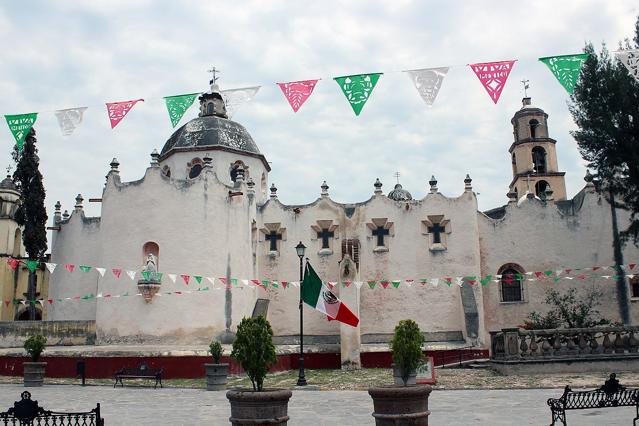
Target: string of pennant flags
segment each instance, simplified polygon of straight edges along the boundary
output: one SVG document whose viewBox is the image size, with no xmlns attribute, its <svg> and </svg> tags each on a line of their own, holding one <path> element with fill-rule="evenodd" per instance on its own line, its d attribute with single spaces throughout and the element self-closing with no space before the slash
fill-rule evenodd
<svg viewBox="0 0 639 426">
<path fill-rule="evenodd" d="M 580 268 L 562 268 L 543 271 L 533 271 L 522 273 L 490 274 L 485 276 L 454 276 L 409 278 L 388 280 L 384 279 L 356 281 L 345 280 L 341 282 L 331 281 L 323 282 L 331 289 L 340 285 L 345 288 L 355 285 L 358 289 L 366 285 L 372 290 L 376 288 L 423 287 L 437 287 L 441 284 L 450 287 L 454 284 L 460 286 L 465 283 L 484 286 L 493 283 L 511 284 L 517 281 L 533 281 L 556 284 L 561 281 L 583 281 L 595 279 L 616 281 L 622 271 L 629 280 L 639 275 L 638 263 L 628 263 L 619 267 L 615 265 L 595 266 Z M 186 285 L 195 283 L 199 286 L 195 290 L 173 291 L 158 293 L 165 296 L 191 294 L 203 291 L 239 288 L 243 287 L 269 289 L 287 289 L 291 287 L 299 288 L 301 281 L 293 281 L 262 279 L 245 279 L 186 274 L 181 274 L 128 270 L 121 268 L 110 268 L 110 272 L 117 280 L 124 276 L 134 280 L 139 276 L 146 281 L 162 282 L 163 277 L 167 277 L 174 283 L 181 281 Z M 142 292 L 131 294 L 127 291 L 119 294 L 88 294 L 56 299 L 35 299 L 30 301 L 23 299 L 4 300 L 4 304 L 49 303 L 117 297 L 142 296 Z M 69 273 L 88 273 L 95 270 L 101 277 L 105 277 L 108 268 L 66 263 L 62 266 Z M 13 270 L 24 264 L 29 271 L 34 272 L 41 263 L 36 260 L 24 260 L 8 257 L 7 262 Z M 43 262 L 49 272 L 54 273 L 59 265 L 55 263 Z M 204 280 L 211 286 L 201 287 Z"/>
<path fill-rule="evenodd" d="M 332 78 L 339 86 L 356 116 L 359 116 L 383 73 L 367 73 Z M 468 65 L 474 73 L 493 102 L 497 104 L 509 76 L 517 60 L 477 63 Z M 572 94 L 583 64 L 589 54 L 569 54 L 537 58 L 545 64 L 568 93 Z M 433 105 L 450 67 L 439 67 L 435 68 L 425 68 L 405 71 L 427 106 Z M 310 79 L 277 84 L 295 114 L 310 97 L 314 89 L 321 79 Z M 14 137 L 19 150 L 21 150 L 26 136 L 37 120 L 38 112 L 4 116 Z M 255 86 L 219 91 L 225 101 L 228 116 L 231 117 L 238 108 L 255 97 L 261 86 Z M 175 127 L 200 93 L 185 94 L 163 97 L 171 123 Z M 63 135 L 68 136 L 79 126 L 88 107 L 77 107 L 54 111 Z M 144 102 L 143 98 L 124 101 L 105 103 L 112 130 L 122 121 L 138 102 Z M 639 82 L 639 49 L 615 51 L 616 57 L 625 65 L 631 75 Z"/>
</svg>

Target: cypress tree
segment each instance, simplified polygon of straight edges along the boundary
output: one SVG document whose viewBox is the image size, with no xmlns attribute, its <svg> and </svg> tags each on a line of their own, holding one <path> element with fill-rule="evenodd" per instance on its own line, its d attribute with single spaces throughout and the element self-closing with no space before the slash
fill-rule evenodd
<svg viewBox="0 0 639 426">
<path fill-rule="evenodd" d="M 45 191 L 42 180 L 42 176 L 39 170 L 39 159 L 37 152 L 35 130 L 31 129 L 25 140 L 25 143 L 21 152 L 15 149 L 13 155 L 17 165 L 12 179 L 20 192 L 20 200 L 15 216 L 15 220 L 23 229 L 23 243 L 29 259 L 41 262 L 47 249 L 46 225 L 48 218 L 44 204 L 45 196 Z M 35 270 L 30 270 L 28 284 L 27 297 L 30 302 L 36 298 L 37 279 Z M 30 320 L 35 320 L 35 304 L 29 303 Z"/>
</svg>

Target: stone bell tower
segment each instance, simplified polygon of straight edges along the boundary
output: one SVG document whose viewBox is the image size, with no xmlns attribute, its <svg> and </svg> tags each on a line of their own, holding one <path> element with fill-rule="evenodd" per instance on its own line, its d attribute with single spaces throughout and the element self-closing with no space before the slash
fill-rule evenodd
<svg viewBox="0 0 639 426">
<path fill-rule="evenodd" d="M 547 122 L 548 115 L 541 109 L 532 105 L 530 96 L 522 99 L 522 108 L 516 112 L 511 120 L 514 132 L 514 141 L 509 149 L 512 161 L 513 179 L 509 186 L 509 191 L 516 194 L 517 199 L 529 192 L 542 199 L 550 198 L 557 200 L 566 200 L 566 194 L 564 172 L 558 171 L 558 166 L 555 145 L 557 141 L 549 137 Z"/>
</svg>

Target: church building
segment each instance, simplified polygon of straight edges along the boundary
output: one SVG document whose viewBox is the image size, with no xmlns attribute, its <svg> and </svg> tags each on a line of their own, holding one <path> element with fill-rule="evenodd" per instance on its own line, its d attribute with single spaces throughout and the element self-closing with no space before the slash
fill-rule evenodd
<svg viewBox="0 0 639 426">
<path fill-rule="evenodd" d="M 318 198 L 306 205 L 282 205 L 275 185 L 269 182 L 270 165 L 247 130 L 227 117 L 225 102 L 214 82 L 211 91 L 200 96 L 200 115 L 176 130 L 160 151 L 151 153 L 150 164 L 139 181 L 122 182 L 117 159 L 113 159 L 101 197 L 101 217 L 85 217 L 81 194 L 69 216 L 56 206 L 50 262 L 60 265 L 50 277 L 50 299 L 57 300 L 90 293 L 97 297 L 53 304 L 47 308 L 51 320 L 95 320 L 98 343 L 207 344 L 214 338 L 230 339 L 241 318 L 263 311 L 273 326 L 276 344 L 297 343 L 299 330 L 299 260 L 295 248 L 301 241 L 306 247 L 305 254 L 323 281 L 336 284 L 332 291 L 361 319 L 357 328 L 327 320 L 320 312 L 304 307 L 305 342 L 340 345 L 343 364 L 357 365 L 360 352 L 370 345 L 387 343 L 398 321 L 412 317 L 425 333 L 428 345 L 488 347 L 489 331 L 520 325 L 531 311 L 544 311 L 545 288 L 596 287 L 604 291 L 602 315 L 617 322 L 620 318 L 617 289 L 611 272 L 590 273 L 582 279 L 553 279 L 538 271 L 553 271 L 552 277 L 571 276 L 564 268 L 613 264 L 611 207 L 591 179 L 571 200 L 566 196 L 565 173 L 560 170 L 555 147 L 558 142 L 550 137 L 547 114 L 527 97 L 512 119 L 514 139 L 508 150 L 512 161 L 512 178 L 506 205 L 484 212 L 479 211 L 470 176 L 459 182 L 459 193 L 449 196 L 439 192 L 435 176 L 427 182 L 427 195 L 417 200 L 399 184 L 386 193 L 381 182 L 371 175 L 371 198 L 346 204 L 333 201 L 326 181 L 321 185 Z M 111 268 L 140 271 L 150 254 L 162 278 L 154 283 L 138 274 L 134 280 L 111 273 Z M 628 283 L 632 321 L 639 319 L 639 283 Z M 107 274 L 68 272 L 64 264 L 91 265 L 106 268 Z M 623 249 L 628 263 L 639 259 L 637 248 L 630 244 Z M 627 226 L 628 213 L 617 210 L 621 230 Z"/>
</svg>

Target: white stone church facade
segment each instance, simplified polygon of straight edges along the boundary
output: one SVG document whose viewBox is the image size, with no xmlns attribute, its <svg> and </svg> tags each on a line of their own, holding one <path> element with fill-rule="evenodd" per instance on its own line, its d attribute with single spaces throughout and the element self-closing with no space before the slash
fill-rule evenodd
<svg viewBox="0 0 639 426">
<path fill-rule="evenodd" d="M 530 311 L 543 310 L 544 290 L 549 284 L 560 288 L 598 286 L 604 291 L 603 316 L 619 321 L 618 295 L 614 280 L 591 273 L 584 279 L 541 280 L 529 272 L 613 264 L 611 208 L 591 181 L 573 198 L 567 200 L 563 173 L 559 171 L 554 140 L 548 136 L 547 115 L 527 99 L 513 117 L 514 141 L 511 146 L 513 176 L 507 205 L 487 212 L 479 212 L 470 177 L 460 184 L 461 194 L 450 197 L 439 192 L 434 177 L 430 182 L 430 193 L 416 201 L 400 185 L 386 195 L 377 181 L 370 200 L 345 205 L 332 200 L 325 184 L 318 199 L 307 205 L 284 205 L 278 200 L 276 187 L 268 185 L 269 164 L 245 128 L 227 118 L 224 103 L 215 86 L 200 98 L 200 115 L 175 131 L 160 153 L 152 153 L 150 166 L 140 180 L 122 183 L 115 158 L 103 189 L 101 217 L 85 217 L 80 196 L 70 216 L 56 209 L 50 261 L 60 265 L 50 277 L 50 299 L 55 299 L 90 293 L 103 297 L 49 305 L 50 320 L 95 320 L 98 343 L 202 344 L 233 331 L 242 317 L 251 315 L 259 298 L 269 300 L 267 314 L 279 343 L 295 342 L 299 331 L 299 288 L 281 286 L 281 281 L 299 280 L 299 259 L 294 248 L 301 240 L 306 246 L 306 256 L 324 281 L 352 283 L 348 286 L 337 285 L 334 291 L 361 319 L 358 329 L 328 320 L 318 312 L 305 307 L 305 342 L 342 343 L 343 360 L 352 359 L 361 344 L 385 342 L 399 320 L 412 317 L 426 333 L 428 342 L 459 342 L 487 347 L 489 331 L 521 324 Z M 68 272 L 61 266 L 70 263 L 138 271 L 150 251 L 158 258 L 158 270 L 164 273 L 158 294 L 148 303 L 143 297 L 104 298 L 108 294 L 138 293 L 137 282 L 110 274 Z M 240 281 L 229 290 L 219 281 L 186 284 L 179 278 L 173 283 L 166 273 L 280 281 L 279 288 L 264 288 Z M 627 264 L 639 259 L 638 250 L 631 244 L 623 249 Z M 161 293 L 191 290 L 206 284 L 211 290 L 162 297 Z M 443 277 L 469 277 L 461 285 L 447 285 Z M 380 286 L 380 280 L 402 280 L 398 288 Z M 632 297 L 629 302 L 633 321 L 639 319 L 639 312 Z M 627 225 L 626 212 L 618 211 L 621 230 Z M 639 285 L 628 284 L 629 294 L 639 296 Z M 484 286 L 478 280 L 492 274 L 493 279 Z M 365 283 L 370 280 L 378 282 L 373 290 Z M 437 287 L 430 278 L 440 278 Z M 428 278 L 426 286 L 418 280 Z"/>
</svg>

